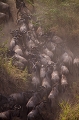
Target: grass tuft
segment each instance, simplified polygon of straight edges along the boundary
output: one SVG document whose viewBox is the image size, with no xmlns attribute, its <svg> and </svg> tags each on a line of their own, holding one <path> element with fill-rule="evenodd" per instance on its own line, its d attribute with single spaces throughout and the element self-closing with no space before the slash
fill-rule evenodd
<svg viewBox="0 0 79 120">
<path fill-rule="evenodd" d="M 60 103 L 61 111 L 59 118 L 59 120 L 79 120 L 79 100 L 75 100 L 77 101 L 73 104 L 71 104 L 68 100 L 67 102 L 63 101 Z"/>
</svg>

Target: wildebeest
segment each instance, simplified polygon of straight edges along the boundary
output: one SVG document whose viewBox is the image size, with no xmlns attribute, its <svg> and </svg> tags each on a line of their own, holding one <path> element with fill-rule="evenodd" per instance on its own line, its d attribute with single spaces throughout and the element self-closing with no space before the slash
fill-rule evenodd
<svg viewBox="0 0 79 120">
<path fill-rule="evenodd" d="M 30 39 L 27 43 L 27 46 L 30 51 L 34 48 L 36 47 L 35 43 L 31 40 Z"/>
<path fill-rule="evenodd" d="M 68 82 L 66 76 L 62 74 L 61 81 L 61 87 L 63 93 L 66 89 L 68 85 Z"/>
<path fill-rule="evenodd" d="M 23 57 L 23 52 L 19 45 L 16 45 L 13 50 L 15 53 Z"/>
<path fill-rule="evenodd" d="M 20 12 L 20 17 L 24 19 L 25 19 L 27 26 L 29 22 L 29 19 L 31 19 L 31 13 L 27 7 L 24 2 L 20 2 L 20 8 L 19 6 L 17 14 L 17 18 L 18 20 L 18 15 Z M 18 3 L 18 5 L 19 5 L 19 4 Z"/>
<path fill-rule="evenodd" d="M 77 57 L 73 60 L 74 70 L 75 72 L 72 73 L 77 76 L 79 75 L 79 70 L 78 72 L 79 68 L 79 58 Z"/>
<path fill-rule="evenodd" d="M 17 37 L 19 40 L 21 36 L 22 37 L 21 33 L 19 29 L 17 29 L 12 31 L 9 33 L 13 36 L 11 37 Z"/>
<path fill-rule="evenodd" d="M 13 37 L 10 42 L 9 49 L 11 52 L 12 52 L 14 48 L 17 44 L 18 42 L 18 38 L 17 37 Z"/>
<path fill-rule="evenodd" d="M 36 32 L 37 36 L 40 37 L 44 34 L 44 32 L 41 27 L 38 27 L 37 31 Z"/>
<path fill-rule="evenodd" d="M 79 67 L 79 58 L 75 58 L 73 62 L 73 64 L 76 66 L 74 67 Z"/>
<path fill-rule="evenodd" d="M 50 81 L 45 77 L 46 78 L 43 78 L 42 82 L 42 86 L 49 90 L 50 89 L 51 89 Z"/>
<path fill-rule="evenodd" d="M 48 95 L 51 89 L 51 81 L 48 75 L 48 73 L 46 73 L 46 74 L 42 81 L 42 86 L 46 88 L 47 90 L 47 95 Z M 46 97 L 47 97 L 47 96 L 46 95 Z"/>
<path fill-rule="evenodd" d="M 20 27 L 20 32 L 23 34 L 27 32 L 27 27 L 25 23 L 22 23 Z"/>
<path fill-rule="evenodd" d="M 8 99 L 9 103 L 12 107 L 15 105 L 20 105 L 21 107 L 25 107 L 25 106 L 28 101 L 32 96 L 34 92 L 32 91 L 25 91 L 27 92 L 18 93 L 14 93 L 10 95 L 9 95 Z"/>
<path fill-rule="evenodd" d="M 45 54 L 40 54 L 39 56 L 41 63 L 41 64 L 45 65 L 52 64 L 51 58 Z"/>
<path fill-rule="evenodd" d="M 32 73 L 32 82 L 34 89 L 36 88 L 37 90 L 38 86 L 39 88 L 40 82 L 39 69 L 38 65 L 36 63 L 34 64 L 33 62 Z"/>
<path fill-rule="evenodd" d="M 29 59 L 29 62 L 32 57 L 33 59 L 34 54 L 30 51 L 26 49 L 24 53 L 25 58 Z"/>
<path fill-rule="evenodd" d="M 32 20 L 30 20 L 28 25 L 29 29 L 30 30 L 34 30 L 34 26 Z"/>
<path fill-rule="evenodd" d="M 35 89 L 36 88 L 37 90 L 38 86 L 40 86 L 40 80 L 39 75 L 36 74 L 32 74 L 32 83 Z"/>
<path fill-rule="evenodd" d="M 69 70 L 71 74 L 73 71 L 73 56 L 67 52 L 65 52 L 61 57 L 60 62 L 64 64 Z"/>
<path fill-rule="evenodd" d="M 46 73 L 46 69 L 44 65 L 41 65 L 40 72 L 40 78 L 43 79 L 45 77 Z"/>
<path fill-rule="evenodd" d="M 46 68 L 47 73 L 49 74 L 51 80 L 51 75 L 53 70 L 53 66 L 54 62 L 51 62 L 53 63 L 48 64 Z"/>
<path fill-rule="evenodd" d="M 47 48 L 46 47 L 43 51 L 45 52 L 43 53 L 47 55 L 52 59 L 54 55 L 53 52 L 52 52 Z"/>
<path fill-rule="evenodd" d="M 62 55 L 62 57 L 61 58 L 63 63 L 66 65 L 70 65 L 69 66 L 72 64 L 73 60 L 71 56 L 66 52 Z"/>
<path fill-rule="evenodd" d="M 37 107 L 30 112 L 29 113 L 27 116 L 27 120 L 36 120 L 40 117 L 39 110 L 38 111 Z"/>
<path fill-rule="evenodd" d="M 44 107 L 45 107 L 45 103 L 43 102 L 42 102 L 38 105 L 30 112 L 29 113 L 27 116 L 27 120 L 36 120 L 40 119 L 43 120 L 43 118 L 41 112 Z"/>
<path fill-rule="evenodd" d="M 17 54 L 16 54 L 12 57 L 14 61 L 15 60 L 22 62 L 25 66 L 27 64 L 27 60 L 23 57 Z"/>
<path fill-rule="evenodd" d="M 59 93 L 58 89 L 58 85 L 60 84 L 56 84 L 52 89 L 48 97 L 49 102 L 52 109 L 55 105 L 56 105 L 58 93 Z"/>
<path fill-rule="evenodd" d="M 37 46 L 39 43 L 39 42 L 36 35 L 35 30 L 31 30 L 29 33 L 30 38 Z"/>
<path fill-rule="evenodd" d="M 44 97 L 44 100 L 47 96 L 48 90 L 46 87 L 42 86 L 41 85 L 38 89 L 38 92 L 41 93 L 41 98 L 43 99 Z"/>
<path fill-rule="evenodd" d="M 61 65 L 61 74 L 67 75 L 69 72 L 68 68 L 64 65 Z"/>
<path fill-rule="evenodd" d="M 55 64 L 53 67 L 53 71 L 51 75 L 51 79 L 53 83 L 59 83 L 59 78 L 60 80 L 59 74 L 57 70 L 57 66 Z"/>
<path fill-rule="evenodd" d="M 57 44 L 59 44 L 60 42 L 60 44 L 64 41 L 58 36 L 53 36 L 52 41 Z"/>
<path fill-rule="evenodd" d="M 54 43 L 50 41 L 49 41 L 46 46 L 47 46 L 47 47 L 50 51 L 55 52 L 56 48 L 57 45 Z"/>
<path fill-rule="evenodd" d="M 41 95 L 40 94 L 42 93 L 36 92 L 35 92 L 33 96 L 29 99 L 26 105 L 27 110 L 27 114 L 37 105 L 41 102 L 42 98 L 41 100 Z"/>
</svg>

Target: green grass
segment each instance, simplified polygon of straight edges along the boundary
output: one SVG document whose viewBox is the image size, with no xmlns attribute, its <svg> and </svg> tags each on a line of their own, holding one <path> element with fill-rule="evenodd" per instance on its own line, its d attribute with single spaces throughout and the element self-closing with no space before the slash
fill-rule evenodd
<svg viewBox="0 0 79 120">
<path fill-rule="evenodd" d="M 62 101 L 60 104 L 61 109 L 61 113 L 59 119 L 60 120 L 67 120 L 68 114 L 70 112 L 71 106 L 69 103 L 69 102 Z"/>
<path fill-rule="evenodd" d="M 72 103 L 68 101 L 67 102 L 63 101 L 60 103 L 61 111 L 59 118 L 59 120 L 79 120 L 79 100 L 77 100 L 74 104 L 70 104 Z"/>
<path fill-rule="evenodd" d="M 71 37 L 71 39 L 77 36 L 78 36 L 79 28 L 79 15 L 78 17 L 79 9 L 79 1 L 77 0 L 39 0 L 41 1 L 37 0 L 35 1 L 36 13 L 33 15 L 36 16 L 39 26 L 40 24 L 44 29 L 46 31 L 51 31 L 58 35 L 62 37 L 67 37 L 67 36 Z"/>
<path fill-rule="evenodd" d="M 68 101 L 62 100 L 62 103 L 61 101 L 59 105 L 61 109 L 60 111 L 59 118 L 59 120 L 79 120 L 79 80 L 75 80 L 77 81 L 71 83 L 73 84 L 69 87 L 72 87 L 70 88 L 71 90 L 72 98 L 68 98 L 70 99 Z"/>
</svg>

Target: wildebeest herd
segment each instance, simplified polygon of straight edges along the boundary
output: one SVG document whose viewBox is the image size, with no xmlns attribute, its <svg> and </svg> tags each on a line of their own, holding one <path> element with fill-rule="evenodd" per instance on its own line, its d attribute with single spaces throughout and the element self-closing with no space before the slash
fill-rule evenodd
<svg viewBox="0 0 79 120">
<path fill-rule="evenodd" d="M 19 11 L 17 15 L 19 14 L 19 16 L 17 20 L 17 23 L 18 29 L 11 32 L 12 38 L 10 42 L 10 44 L 8 54 L 11 56 L 12 60 L 12 64 L 22 70 L 24 70 L 27 65 L 29 71 L 31 74 L 31 83 L 33 87 L 31 91 L 29 90 L 25 92 L 18 93 L 14 93 L 8 96 L 3 96 L 5 95 L 0 94 L 0 120 L 10 120 L 14 117 L 19 117 L 20 119 L 33 120 L 44 120 L 44 118 L 41 112 L 44 107 L 46 110 L 46 105 L 48 105 L 52 111 L 57 103 L 57 100 L 58 96 L 61 92 L 63 93 L 68 89 L 69 81 L 67 77 L 69 74 L 73 74 L 73 68 L 78 69 L 79 65 L 79 58 L 74 58 L 74 56 L 67 46 L 64 40 L 63 40 L 59 37 L 55 35 L 52 35 L 52 33 L 44 33 L 41 26 L 37 27 L 39 28 L 34 27 L 32 16 L 32 15 L 23 2 L 21 6 L 22 7 Z"/>
</svg>

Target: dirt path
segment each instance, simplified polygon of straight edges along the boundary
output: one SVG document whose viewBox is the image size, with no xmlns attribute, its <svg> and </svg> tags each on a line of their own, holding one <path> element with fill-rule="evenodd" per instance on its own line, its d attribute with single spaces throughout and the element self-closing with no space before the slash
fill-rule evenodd
<svg viewBox="0 0 79 120">
<path fill-rule="evenodd" d="M 15 0 L 7 0 L 8 5 L 9 3 L 11 13 L 12 15 L 14 24 L 16 24 L 17 16 L 17 11 L 16 7 Z"/>
<path fill-rule="evenodd" d="M 8 5 L 9 3 L 11 13 L 13 20 L 12 22 L 12 20 L 8 22 L 8 23 L 4 25 L 0 25 L 0 43 L 2 43 L 6 42 L 8 47 L 11 39 L 10 31 L 11 32 L 13 30 L 17 29 L 16 25 L 17 17 L 17 11 L 16 7 L 15 0 L 7 0 Z"/>
</svg>

